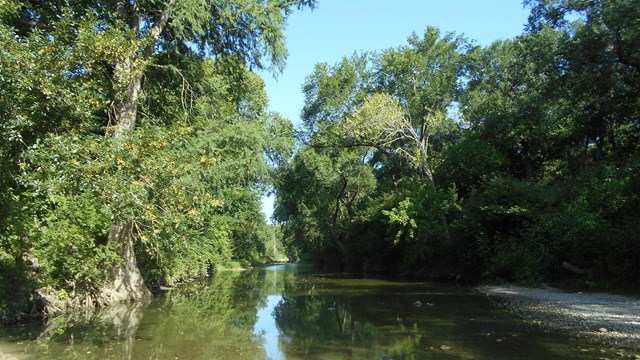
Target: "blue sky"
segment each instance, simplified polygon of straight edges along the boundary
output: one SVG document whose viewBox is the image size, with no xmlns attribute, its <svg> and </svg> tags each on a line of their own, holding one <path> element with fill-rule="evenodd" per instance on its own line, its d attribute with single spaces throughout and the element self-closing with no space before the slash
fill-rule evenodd
<svg viewBox="0 0 640 360">
<path fill-rule="evenodd" d="M 319 0 L 316 9 L 293 13 L 289 19 L 286 34 L 289 54 L 286 70 L 276 78 L 267 73 L 262 73 L 269 99 L 269 110 L 278 112 L 296 124 L 304 101 L 301 89 L 305 77 L 311 73 L 316 63 L 325 62 L 333 65 L 344 57 L 360 51 L 377 51 L 405 44 L 407 38 L 414 32 L 421 35 L 428 26 L 438 27 L 442 32 L 454 32 L 462 35 L 480 45 L 488 45 L 496 40 L 512 38 L 522 33 L 529 13 L 523 6 L 520 0 L 340 0 Z M 264 199 L 263 211 L 270 218 L 273 199 Z"/>
</svg>

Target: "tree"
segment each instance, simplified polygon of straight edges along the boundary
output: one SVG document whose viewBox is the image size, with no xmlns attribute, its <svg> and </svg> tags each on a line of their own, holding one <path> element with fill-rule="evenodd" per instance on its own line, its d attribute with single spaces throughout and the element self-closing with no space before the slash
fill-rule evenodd
<svg viewBox="0 0 640 360">
<path fill-rule="evenodd" d="M 262 2 L 245 0 L 192 2 L 171 0 L 155 2 L 114 0 L 102 2 L 78 2 L 64 3 L 32 1 L 18 5 L 14 2 L 9 3 L 19 10 L 9 18 L 9 23 L 15 27 L 19 34 L 27 34 L 32 31 L 48 30 L 57 26 L 61 18 L 68 18 L 67 41 L 73 44 L 77 39 L 75 35 L 79 24 L 86 22 L 93 24 L 95 33 L 106 35 L 119 34 L 121 39 L 126 39 L 128 45 L 118 49 L 112 67 L 114 84 L 113 91 L 113 136 L 121 136 L 136 126 L 138 103 L 145 71 L 161 51 L 173 50 L 185 54 L 198 54 L 202 56 L 231 56 L 258 68 L 268 67 L 273 70 L 283 70 L 286 53 L 282 31 L 287 17 L 294 8 L 313 7 L 316 1 L 311 0 Z"/>
<path fill-rule="evenodd" d="M 340 126 L 344 122 L 346 117 L 354 111 L 356 107 L 361 105 L 367 95 L 371 92 L 370 55 L 366 54 L 355 54 L 349 58 L 344 58 L 338 63 L 333 66 L 323 63 L 316 64 L 313 73 L 306 77 L 303 87 L 305 102 L 301 116 L 304 126 L 304 132 L 307 142 L 315 135 L 335 131 L 335 137 L 339 137 Z M 325 137 L 316 137 L 315 141 L 332 140 Z"/>
<path fill-rule="evenodd" d="M 420 250 L 405 269 L 411 268 L 421 257 L 425 247 L 408 245 L 396 240 L 409 224 L 422 219 L 416 243 L 427 244 L 427 237 L 440 237 L 447 243 L 448 233 L 444 196 L 436 186 L 434 175 L 446 148 L 457 139 L 459 128 L 451 114 L 460 87 L 459 80 L 463 67 L 465 41 L 450 34 L 442 37 L 436 29 L 428 28 L 422 38 L 412 34 L 405 46 L 386 50 L 380 54 L 356 54 L 333 65 L 318 64 L 304 83 L 305 105 L 302 113 L 303 127 L 301 137 L 305 145 L 288 165 L 283 167 L 277 188 L 278 196 L 276 218 L 281 221 L 286 235 L 307 242 L 299 245 L 320 251 L 332 248 L 341 255 L 343 262 L 348 268 L 373 270 L 388 269 L 387 252 Z M 410 207 L 412 219 L 400 221 L 397 209 L 406 210 L 407 196 L 417 196 Z M 434 219 L 442 225 L 429 230 Z"/>
<path fill-rule="evenodd" d="M 623 159 L 627 153 L 637 151 L 638 129 L 637 119 L 639 114 L 638 99 L 640 92 L 640 30 L 636 23 L 640 12 L 636 2 L 632 0 L 602 1 L 568 1 L 564 0 L 544 1 L 531 0 L 526 2 L 532 9 L 528 27 L 529 33 L 540 33 L 549 27 L 571 38 L 562 49 L 569 99 L 579 99 L 567 103 L 564 112 L 575 121 L 576 144 L 583 158 L 591 156 L 601 157 L 612 154 Z M 589 150 L 594 147 L 598 152 Z"/>
<path fill-rule="evenodd" d="M 532 180 L 542 177 L 545 164 L 562 157 L 570 135 L 569 130 L 572 125 L 561 113 L 563 90 L 560 85 L 563 80 L 563 58 L 561 49 L 566 39 L 552 30 L 521 36 L 516 39 L 496 42 L 486 48 L 476 48 L 471 53 L 466 91 L 461 98 L 462 113 L 474 132 L 484 141 L 491 144 L 510 161 L 511 172 L 521 178 Z"/>
<path fill-rule="evenodd" d="M 288 166 L 280 169 L 280 174 L 276 182 L 277 199 L 274 214 L 275 219 L 284 224 L 284 235 L 288 242 L 301 250 L 319 255 L 329 247 L 339 254 L 343 261 L 349 250 L 350 225 L 374 188 L 375 182 L 370 167 L 366 166 L 362 152 L 346 148 L 307 148 L 299 151 Z"/>
<path fill-rule="evenodd" d="M 247 118 L 262 118 L 266 102 L 261 83 L 249 74 L 251 68 L 268 68 L 275 72 L 282 70 L 286 53 L 283 34 L 286 18 L 294 9 L 315 6 L 314 0 L 288 1 L 118 1 L 78 2 L 5 1 L 0 12 L 2 41 L 5 49 L 0 60 L 9 67 L 1 74 L 10 81 L 3 88 L 3 99 L 16 98 L 19 102 L 12 107 L 4 100 L 0 106 L 5 124 L 1 131 L 12 140 L 0 150 L 12 160 L 5 164 L 11 175 L 0 183 L 11 191 L 8 197 L 38 202 L 33 214 L 40 220 L 48 214 L 61 214 L 58 199 L 42 194 L 42 184 L 58 184 L 48 194 L 68 198 L 71 205 L 76 196 L 93 197 L 104 201 L 113 224 L 106 235 L 100 229 L 92 241 L 116 244 L 123 258 L 115 268 L 115 282 L 132 281 L 127 291 L 112 291 L 114 300 L 142 296 L 145 292 L 135 261 L 134 245 L 150 250 L 150 243 L 143 239 L 140 227 L 163 211 L 169 222 L 180 218 L 174 210 L 193 209 L 191 195 L 198 193 L 193 168 L 215 162 L 215 155 L 194 164 L 177 143 L 199 141 L 194 130 L 212 127 L 211 116 L 225 118 L 217 126 L 236 126 L 243 131 L 233 134 L 254 143 L 243 148 L 249 152 L 265 150 L 265 137 L 261 134 L 263 122 L 244 123 Z M 252 188 L 265 173 L 258 169 L 264 164 L 260 161 L 243 163 L 239 186 L 254 195 L 234 198 L 258 203 Z M 99 170 L 108 173 L 115 172 L 112 183 L 95 181 L 104 188 L 97 188 L 88 177 Z M 220 207 L 220 199 L 199 197 L 209 210 Z M 64 167 L 64 174 L 44 171 L 44 164 Z M 165 114 L 155 106 L 161 100 L 172 104 Z M 152 220 L 154 235 L 162 237 L 163 226 Z M 8 234 L 12 244 L 23 242 L 27 237 Z M 185 227 L 195 226 L 202 235 L 203 223 L 185 221 Z M 176 196 L 178 184 L 195 192 Z M 60 152 L 73 151 L 67 154 L 45 154 L 43 145 Z M 219 151 L 225 155 L 234 151 L 235 144 Z M 87 164 L 82 155 L 93 156 L 94 165 Z M 181 165 L 163 169 L 158 164 L 170 165 L 182 160 Z M 246 219 L 254 222 L 255 206 Z M 206 73 L 212 65 L 217 68 L 217 74 Z M 20 220 L 12 216 L 9 221 L 13 225 Z M 223 239 L 223 225 L 216 236 Z M 17 247 L 29 250 L 29 243 Z M 23 76 L 18 69 L 28 70 Z"/>
</svg>

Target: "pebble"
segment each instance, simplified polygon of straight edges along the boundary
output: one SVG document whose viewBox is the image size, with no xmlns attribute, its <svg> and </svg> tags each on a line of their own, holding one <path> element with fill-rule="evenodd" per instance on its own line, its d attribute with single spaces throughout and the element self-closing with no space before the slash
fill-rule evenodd
<svg viewBox="0 0 640 360">
<path fill-rule="evenodd" d="M 488 295 L 493 295 L 498 302 L 503 302 L 509 308 L 533 324 L 541 325 L 545 328 L 575 335 L 580 334 L 590 340 L 607 344 L 626 347 L 640 355 L 637 351 L 640 347 L 640 334 L 637 327 L 633 322 L 640 316 L 640 309 L 636 298 L 628 298 L 615 295 L 582 293 L 584 294 L 567 293 L 553 289 L 542 289 L 511 286 L 478 287 L 479 292 Z M 615 354 L 618 350 L 611 350 L 599 356 L 608 356 L 613 359 L 618 358 Z M 640 357 L 635 357 L 633 353 L 626 353 L 623 358 L 640 360 Z M 599 349 L 595 348 L 591 351 L 597 354 Z M 613 315 L 609 320 L 608 315 Z"/>
<path fill-rule="evenodd" d="M 632 357 L 634 357 L 634 359 L 640 359 L 640 355 L 636 354 Z"/>
<path fill-rule="evenodd" d="M 451 349 L 451 347 L 446 345 L 441 345 L 440 348 L 441 350 L 446 351 Z"/>
</svg>

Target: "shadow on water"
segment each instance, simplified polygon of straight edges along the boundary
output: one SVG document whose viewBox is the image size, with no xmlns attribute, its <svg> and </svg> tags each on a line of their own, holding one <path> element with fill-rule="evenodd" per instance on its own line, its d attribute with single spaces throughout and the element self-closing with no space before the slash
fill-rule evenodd
<svg viewBox="0 0 640 360">
<path fill-rule="evenodd" d="M 276 265 L 250 271 L 221 273 L 211 280 L 191 284 L 164 293 L 150 303 L 139 303 L 105 309 L 95 312 L 76 313 L 54 319 L 42 327 L 5 329 L 0 342 L 0 359 L 353 359 L 591 359 L 604 356 L 595 344 L 587 344 L 563 334 L 548 332 L 517 319 L 496 307 L 484 296 L 465 289 L 428 283 L 415 283 L 341 274 L 317 274 L 309 267 L 290 265 Z M 579 348 L 593 348 L 592 352 L 580 352 Z"/>
</svg>

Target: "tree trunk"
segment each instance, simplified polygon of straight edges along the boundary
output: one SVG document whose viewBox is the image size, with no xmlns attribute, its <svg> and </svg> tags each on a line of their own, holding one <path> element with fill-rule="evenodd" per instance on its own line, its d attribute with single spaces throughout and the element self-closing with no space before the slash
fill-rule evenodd
<svg viewBox="0 0 640 360">
<path fill-rule="evenodd" d="M 419 175 L 424 178 L 426 177 L 429 182 L 430 187 L 433 192 L 437 191 L 437 189 L 433 176 L 432 172 L 428 169 L 427 165 L 422 165 L 418 170 Z M 440 220 L 444 230 L 446 238 L 451 243 L 451 236 L 449 230 L 449 226 L 445 214 L 440 214 Z"/>
<path fill-rule="evenodd" d="M 155 44 L 168 22 L 170 14 L 176 0 L 170 0 L 146 35 L 150 41 L 141 54 L 138 46 L 132 46 L 130 53 L 119 59 L 115 67 L 115 76 L 116 90 L 114 115 L 115 121 L 112 134 L 114 138 L 122 138 L 135 129 L 137 118 L 137 108 L 142 85 L 142 80 L 144 69 L 133 67 L 137 60 L 149 60 L 153 54 Z M 112 270 L 111 278 L 112 282 L 101 289 L 101 302 L 105 304 L 142 299 L 150 296 L 150 292 L 147 287 L 137 265 L 134 249 L 133 229 L 134 225 L 134 219 L 118 219 L 108 234 L 108 243 L 119 243 L 120 249 L 121 263 L 115 265 Z M 129 19 L 130 30 L 133 30 L 140 37 L 140 27 L 141 19 L 138 9 L 137 2 L 119 1 L 116 4 L 116 11 L 125 19 Z"/>
<path fill-rule="evenodd" d="M 113 137 L 123 137 L 127 132 L 131 131 L 135 128 L 137 117 L 137 107 L 141 89 L 142 81 L 142 73 L 136 74 L 131 65 L 132 59 L 128 58 L 121 61 L 116 67 L 116 71 L 120 77 L 120 81 L 127 84 L 126 89 L 120 92 L 116 95 L 115 106 L 115 121 L 113 133 Z"/>
<path fill-rule="evenodd" d="M 108 242 L 114 242 L 120 244 L 120 254 L 122 262 L 113 266 L 111 276 L 112 282 L 101 289 L 101 297 L 100 302 L 104 305 L 118 302 L 122 302 L 142 299 L 150 297 L 150 293 L 138 268 L 134 250 L 133 235 L 134 222 L 131 220 L 117 220 L 114 226 L 110 231 L 108 235 Z"/>
<path fill-rule="evenodd" d="M 149 297 L 150 293 L 144 282 L 143 278 L 137 265 L 134 249 L 133 228 L 135 222 L 131 219 L 117 219 L 108 235 L 108 242 L 119 244 L 120 250 L 121 262 L 113 267 L 111 275 L 110 284 L 106 284 L 101 290 L 98 301 L 101 306 L 114 303 L 141 299 Z M 122 59 L 116 66 L 116 71 L 118 75 L 118 81 L 122 84 L 127 84 L 126 88 L 116 94 L 115 107 L 115 121 L 112 134 L 114 138 L 122 138 L 135 128 L 137 116 L 137 107 L 142 81 L 142 72 L 137 73 L 132 67 L 133 55 L 126 59 Z"/>
<path fill-rule="evenodd" d="M 340 240 L 339 232 L 337 227 L 338 217 L 340 210 L 340 202 L 346 191 L 348 183 L 347 178 L 341 173 L 341 177 L 343 182 L 341 191 L 340 192 L 336 199 L 336 203 L 332 220 L 332 227 L 331 231 L 332 237 L 331 235 L 332 246 L 338 250 L 343 258 L 344 260 L 345 254 L 345 246 Z"/>
</svg>

